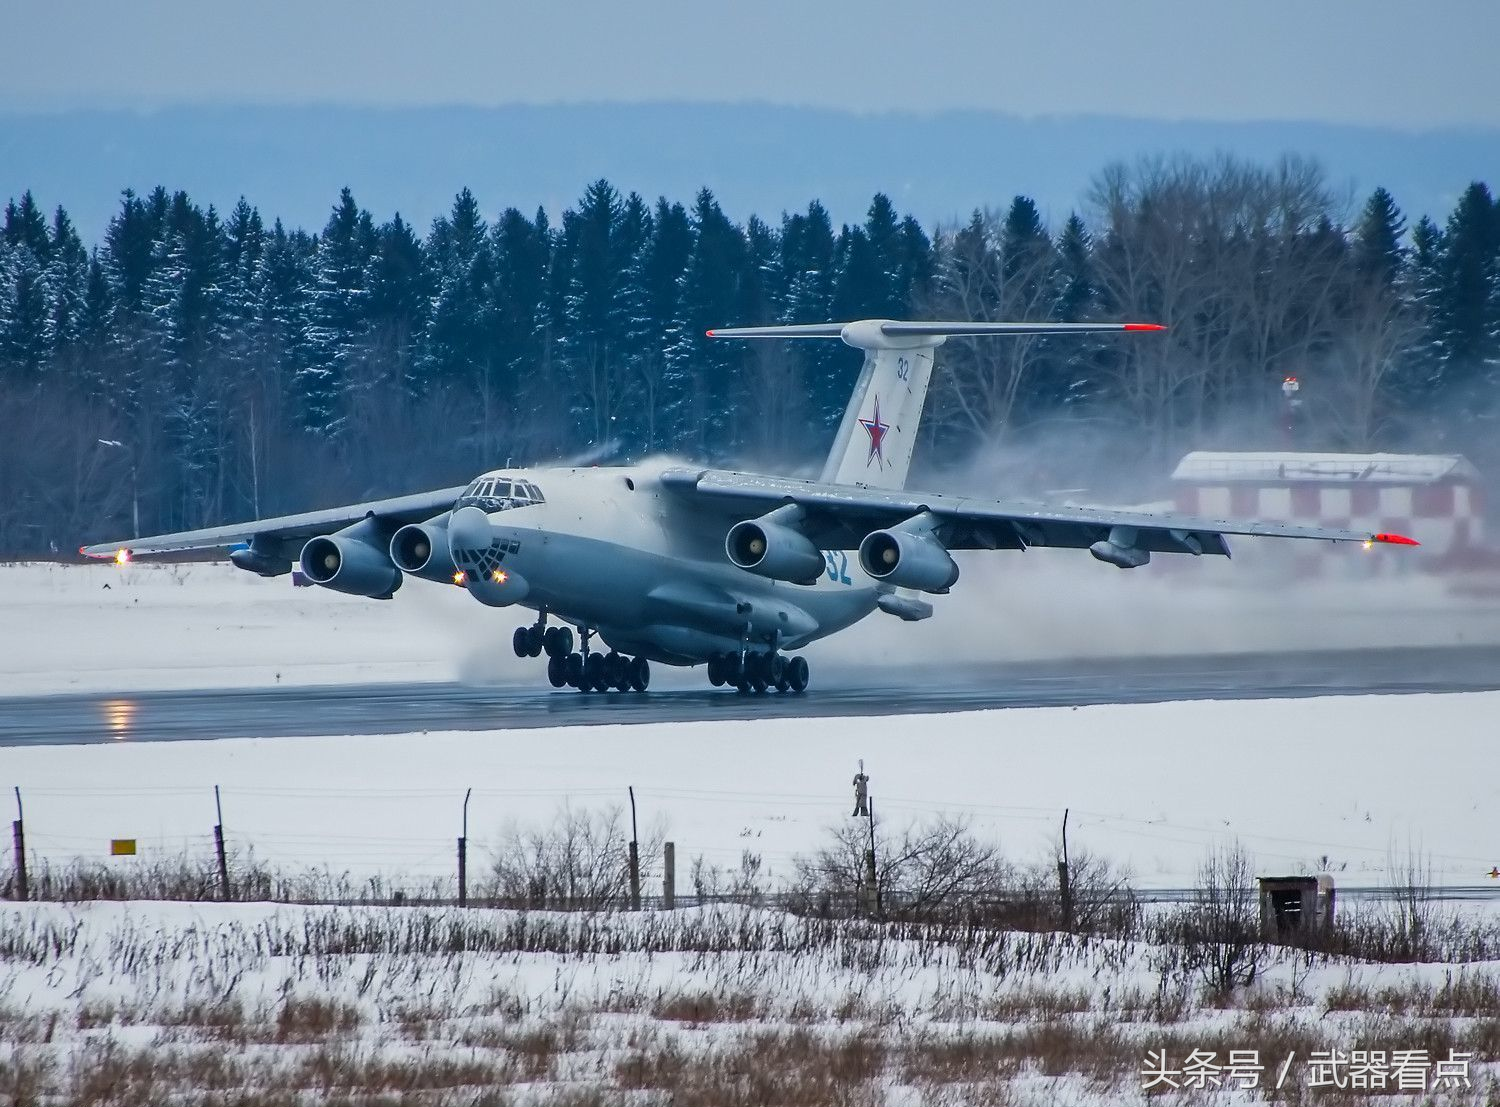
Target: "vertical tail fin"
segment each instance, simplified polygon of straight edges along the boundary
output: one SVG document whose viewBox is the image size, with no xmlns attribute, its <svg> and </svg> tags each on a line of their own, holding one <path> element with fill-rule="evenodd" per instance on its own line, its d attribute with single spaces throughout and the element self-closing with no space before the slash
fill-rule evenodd
<svg viewBox="0 0 1500 1107">
<path fill-rule="evenodd" d="M 856 484 L 896 490 L 905 486 L 937 347 L 951 336 L 1003 335 L 1165 330 L 1161 325 L 1141 323 L 982 323 L 865 320 L 847 323 L 717 329 L 706 332 L 712 338 L 837 338 L 866 353 L 862 369 L 821 476 L 823 482 Z"/>
</svg>

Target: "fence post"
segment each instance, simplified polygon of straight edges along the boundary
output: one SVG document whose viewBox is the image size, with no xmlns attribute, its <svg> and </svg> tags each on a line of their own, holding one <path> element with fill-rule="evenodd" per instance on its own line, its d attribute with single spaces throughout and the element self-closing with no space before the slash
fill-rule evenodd
<svg viewBox="0 0 1500 1107">
<path fill-rule="evenodd" d="M 217 821 L 214 829 L 214 833 L 217 863 L 220 881 L 221 899 L 226 902 L 231 899 L 231 891 L 227 863 L 227 858 L 223 828 L 222 809 L 219 785 L 214 785 Z"/>
<path fill-rule="evenodd" d="M 640 895 L 640 880 L 637 829 L 636 808 L 633 786 L 628 786 L 630 800 L 632 824 L 632 838 L 629 844 L 629 873 L 631 904 L 631 911 L 639 911 L 641 906 Z"/>
<path fill-rule="evenodd" d="M 467 810 L 472 788 L 468 788 L 466 792 L 463 806 L 462 833 L 457 842 L 458 903 L 460 907 L 467 906 Z"/>
<path fill-rule="evenodd" d="M 675 910 L 675 844 L 669 841 L 664 843 L 663 866 L 663 907 L 667 910 Z"/>
<path fill-rule="evenodd" d="M 17 900 L 25 901 L 29 899 L 29 885 L 26 867 L 24 829 L 24 820 L 19 787 L 15 787 L 17 807 L 17 819 L 13 821 L 13 837 L 16 877 Z"/>
<path fill-rule="evenodd" d="M 1073 906 L 1067 846 L 1067 829 L 1068 809 L 1065 808 L 1062 826 L 1062 859 L 1058 863 L 1062 924 L 1064 931 L 1071 931 L 1073 927 Z"/>
</svg>

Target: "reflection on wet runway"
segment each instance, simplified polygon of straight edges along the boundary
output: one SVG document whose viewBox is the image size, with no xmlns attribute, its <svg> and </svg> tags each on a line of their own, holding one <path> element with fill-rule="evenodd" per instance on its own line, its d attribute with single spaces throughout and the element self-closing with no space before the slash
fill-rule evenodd
<svg viewBox="0 0 1500 1107">
<path fill-rule="evenodd" d="M 583 695 L 567 690 L 430 683 L 74 695 L 0 699 L 0 746 L 447 730 L 469 730 L 728 719 L 894 715 L 1012 707 L 1065 706 L 1192 699 L 1229 699 L 1359 694 L 1464 691 L 1500 688 L 1500 648 L 1414 649 L 1055 661 L 873 670 L 814 670 L 814 686 L 804 696 L 746 696 L 707 687 L 654 688 L 646 693 Z"/>
</svg>

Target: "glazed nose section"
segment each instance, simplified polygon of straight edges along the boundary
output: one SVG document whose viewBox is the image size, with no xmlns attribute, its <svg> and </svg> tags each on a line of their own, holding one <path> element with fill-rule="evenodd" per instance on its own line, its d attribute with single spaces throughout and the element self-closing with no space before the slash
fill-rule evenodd
<svg viewBox="0 0 1500 1107">
<path fill-rule="evenodd" d="M 459 556 L 462 552 L 484 551 L 489 549 L 494 539 L 493 529 L 484 511 L 478 507 L 468 506 L 459 509 L 451 515 L 448 526 L 450 553 L 456 563 L 462 564 L 464 559 Z"/>
<path fill-rule="evenodd" d="M 457 567 L 464 575 L 463 585 L 475 599 L 489 606 L 503 607 L 522 601 L 530 591 L 527 582 L 504 563 L 507 552 L 515 546 L 514 542 L 500 542 L 484 511 L 478 507 L 466 506 L 453 512 L 448 527 L 450 556 Z"/>
</svg>

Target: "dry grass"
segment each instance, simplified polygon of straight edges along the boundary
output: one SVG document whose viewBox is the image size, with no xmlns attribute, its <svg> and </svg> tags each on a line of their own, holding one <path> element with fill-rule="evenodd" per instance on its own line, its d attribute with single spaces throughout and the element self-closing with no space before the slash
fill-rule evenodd
<svg viewBox="0 0 1500 1107">
<path fill-rule="evenodd" d="M 1159 947 L 1068 934 L 995 932 L 967 924 L 800 919 L 771 912 L 728 910 L 624 917 L 440 910 L 299 910 L 232 914 L 229 921 L 161 922 L 148 911 L 90 916 L 54 908 L 11 912 L 0 932 L 0 996 L 37 995 L 42 1006 L 0 1006 L 0 1103 L 155 1104 L 565 1104 L 852 1104 L 1030 1104 L 1041 1086 L 1060 1103 L 1136 1092 L 1146 1050 L 1259 1050 L 1264 1059 L 1333 1048 L 1460 1050 L 1500 1058 L 1500 984 L 1486 968 L 1460 968 L 1420 984 L 1409 971 L 1350 965 L 1347 982 L 1306 995 L 1309 972 L 1325 955 L 1282 951 L 1282 975 L 1224 999 L 1206 998 L 1198 972 Z M 1281 1102 L 1307 1102 L 1301 1087 L 1285 1089 Z"/>
</svg>

